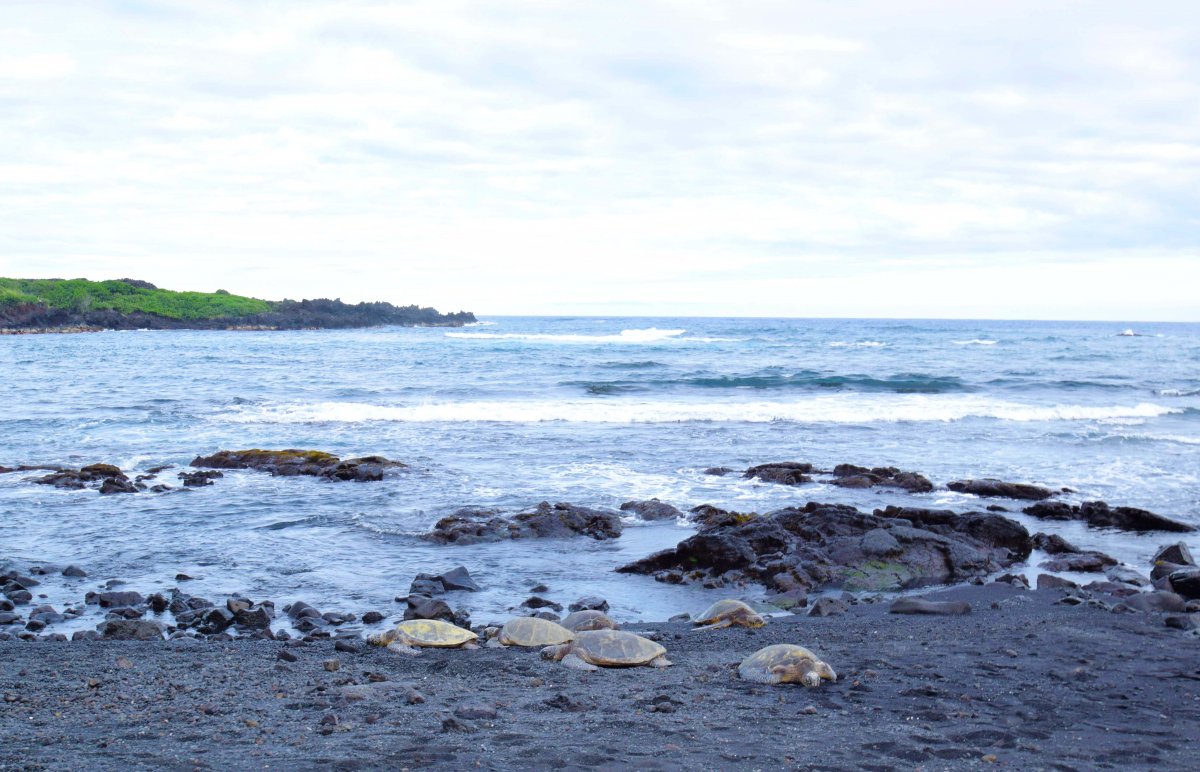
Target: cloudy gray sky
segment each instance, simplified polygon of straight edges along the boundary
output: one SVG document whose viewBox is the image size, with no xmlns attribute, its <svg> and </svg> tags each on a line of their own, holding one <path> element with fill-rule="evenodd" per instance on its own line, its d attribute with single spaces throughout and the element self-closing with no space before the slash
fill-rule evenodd
<svg viewBox="0 0 1200 772">
<path fill-rule="evenodd" d="M 1200 2 L 986 1 L 775 2 L 687 0 L 576 2 L 184 2 L 0 0 L 0 276 L 142 278 L 170 288 L 230 291 L 270 298 L 323 296 L 386 300 L 489 313 L 1167 319 L 1200 318 Z"/>
</svg>

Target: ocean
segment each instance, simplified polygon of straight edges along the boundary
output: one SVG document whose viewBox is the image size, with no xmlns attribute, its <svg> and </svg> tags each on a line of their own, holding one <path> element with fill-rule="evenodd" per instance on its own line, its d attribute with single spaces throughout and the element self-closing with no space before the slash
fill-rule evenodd
<svg viewBox="0 0 1200 772">
<path fill-rule="evenodd" d="M 705 503 L 743 512 L 764 512 L 809 501 L 848 503 L 867 510 L 893 503 L 961 510 L 1002 503 L 1025 525 L 1116 556 L 1145 572 L 1156 546 L 1179 539 L 1173 534 L 1138 535 L 1026 518 L 1017 502 L 984 501 L 943 488 L 952 479 L 992 477 L 1074 490 L 1063 499 L 1137 506 L 1200 526 L 1200 325 L 1155 323 L 673 318 L 496 318 L 460 329 L 412 328 L 283 332 L 146 331 L 0 336 L 0 465 L 113 463 L 132 473 L 223 449 L 311 447 L 344 456 L 379 454 L 411 465 L 379 483 L 339 483 L 235 470 L 209 487 L 182 492 L 108 496 L 29 484 L 30 473 L 0 474 L 0 569 L 76 563 L 89 571 L 86 587 L 114 577 L 143 592 L 169 589 L 180 572 L 197 577 L 186 591 L 215 599 L 234 592 L 283 604 L 300 598 L 324 610 L 396 612 L 414 574 L 466 566 L 484 590 L 450 598 L 479 621 L 502 618 L 540 583 L 563 605 L 583 595 L 604 595 L 617 618 L 660 620 L 730 594 L 614 573 L 613 568 L 678 542 L 694 531 L 684 522 L 629 522 L 619 540 L 533 540 L 469 546 L 437 546 L 421 538 L 438 519 L 466 505 L 515 513 L 545 500 L 612 509 L 629 500 L 657 497 L 684 510 Z M 919 471 L 941 487 L 930 494 L 843 489 L 819 483 L 795 487 L 703 473 L 709 466 L 744 467 L 772 461 L 807 461 L 828 469 L 841 462 Z M 77 602 L 81 592 L 50 591 L 49 603 Z M 177 486 L 174 468 L 159 479 Z"/>
</svg>

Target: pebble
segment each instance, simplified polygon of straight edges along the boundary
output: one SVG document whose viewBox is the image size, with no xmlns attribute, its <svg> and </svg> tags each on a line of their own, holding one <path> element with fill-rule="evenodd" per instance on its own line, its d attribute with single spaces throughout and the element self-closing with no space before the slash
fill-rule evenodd
<svg viewBox="0 0 1200 772">
<path fill-rule="evenodd" d="M 357 654 L 362 651 L 362 647 L 355 639 L 338 638 L 334 643 L 334 650 L 346 653 Z"/>
<path fill-rule="evenodd" d="M 340 668 L 341 665 L 339 659 L 328 659 L 323 661 L 323 666 L 326 671 L 331 672 L 337 672 Z"/>
<path fill-rule="evenodd" d="M 282 649 L 277 653 L 277 658 L 286 662 L 296 662 L 298 659 L 297 655 L 287 649 Z"/>
</svg>

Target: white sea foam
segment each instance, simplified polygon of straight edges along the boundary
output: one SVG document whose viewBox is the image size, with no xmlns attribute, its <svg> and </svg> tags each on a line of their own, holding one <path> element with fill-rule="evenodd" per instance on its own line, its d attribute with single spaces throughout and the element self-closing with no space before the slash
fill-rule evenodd
<svg viewBox="0 0 1200 772">
<path fill-rule="evenodd" d="M 974 345 L 989 346 L 998 344 L 996 340 L 982 339 L 972 339 L 968 340 L 954 341 L 955 345 Z"/>
<path fill-rule="evenodd" d="M 1169 388 L 1159 390 L 1156 392 L 1158 396 L 1169 397 L 1184 397 L 1200 395 L 1200 390 L 1196 389 L 1179 389 Z"/>
<path fill-rule="evenodd" d="M 483 321 L 479 321 L 468 323 L 463 324 L 463 327 L 476 327 L 495 326 L 498 322 L 485 320 Z"/>
<path fill-rule="evenodd" d="M 244 424 L 353 423 L 378 422 L 433 423 L 488 422 L 511 423 L 563 422 L 629 424 L 633 423 L 732 422 L 764 423 L 776 421 L 847 424 L 905 422 L 946 422 L 972 418 L 987 418 L 1012 422 L 1144 419 L 1182 411 L 1154 404 L 1094 406 L 1070 405 L 1039 406 L 963 395 L 869 395 L 853 394 L 824 396 L 789 402 L 602 400 L 500 401 L 441 402 L 410 405 L 383 405 L 343 402 L 284 404 L 257 407 L 239 406 L 214 417 L 219 421 Z"/>
<path fill-rule="evenodd" d="M 858 347 L 877 348 L 886 347 L 890 345 L 889 343 L 869 340 L 852 342 L 840 341 L 835 341 L 828 344 L 831 347 Z"/>
<path fill-rule="evenodd" d="M 700 342 L 708 342 L 716 339 L 701 338 L 683 339 L 679 338 L 686 333 L 686 329 L 660 329 L 653 327 L 642 329 L 624 329 L 618 334 L 596 335 L 532 333 L 484 333 L 446 332 L 446 337 L 462 339 L 489 340 L 523 340 L 562 343 L 582 343 L 586 344 L 605 343 L 623 343 L 632 344 L 653 343 L 674 340 L 692 340 Z"/>
</svg>

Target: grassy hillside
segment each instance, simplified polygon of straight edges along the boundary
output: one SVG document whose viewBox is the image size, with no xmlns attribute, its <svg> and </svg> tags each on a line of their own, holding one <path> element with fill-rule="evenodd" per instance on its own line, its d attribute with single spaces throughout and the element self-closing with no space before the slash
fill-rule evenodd
<svg viewBox="0 0 1200 772">
<path fill-rule="evenodd" d="M 92 281 L 81 279 L 62 280 L 16 279 L 0 278 L 0 307 L 28 303 L 38 303 L 52 308 L 79 313 L 104 310 L 111 310 L 124 314 L 139 312 L 180 320 L 197 320 L 244 316 L 270 312 L 274 307 L 267 301 L 224 293 L 179 292 L 142 286 L 122 280 Z"/>
</svg>

